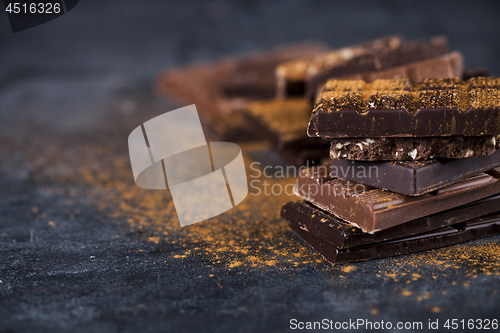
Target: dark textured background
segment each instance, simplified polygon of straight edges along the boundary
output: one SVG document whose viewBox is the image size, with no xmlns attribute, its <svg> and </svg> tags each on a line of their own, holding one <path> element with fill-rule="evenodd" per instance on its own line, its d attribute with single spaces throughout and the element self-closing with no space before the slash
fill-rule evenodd
<svg viewBox="0 0 500 333">
<path fill-rule="evenodd" d="M 388 34 L 402 33 L 409 39 L 425 39 L 440 33 L 448 34 L 451 47 L 464 53 L 467 67 L 485 66 L 495 75 L 500 75 L 500 2 L 372 1 L 349 2 L 317 1 L 261 1 L 251 2 L 215 1 L 81 1 L 71 12 L 46 24 L 13 35 L 5 14 L 0 14 L 0 332 L 48 331 L 97 332 L 161 331 L 165 332 L 286 331 L 291 317 L 303 321 L 327 318 L 335 320 L 357 319 L 405 321 L 440 319 L 441 324 L 448 318 L 498 318 L 500 269 L 498 237 L 487 239 L 437 251 L 343 266 L 331 266 L 290 232 L 279 216 L 279 205 L 290 198 L 248 198 L 242 207 L 211 221 L 180 230 L 168 193 L 142 191 L 134 186 L 127 153 L 127 135 L 139 124 L 178 105 L 155 94 L 151 87 L 156 76 L 163 68 L 304 39 L 317 39 L 335 48 Z M 277 164 L 284 163 L 261 145 L 245 145 L 245 159 Z"/>
</svg>

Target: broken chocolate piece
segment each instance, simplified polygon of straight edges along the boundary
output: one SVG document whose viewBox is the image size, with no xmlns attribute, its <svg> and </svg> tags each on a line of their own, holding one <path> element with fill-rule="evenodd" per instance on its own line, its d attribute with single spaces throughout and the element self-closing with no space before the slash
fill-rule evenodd
<svg viewBox="0 0 500 333">
<path fill-rule="evenodd" d="M 281 214 L 282 217 L 297 224 L 301 229 L 310 233 L 328 242 L 339 249 L 349 248 L 412 236 L 427 232 L 444 227 L 453 225 L 456 228 L 463 228 L 463 222 L 500 211 L 500 195 L 496 195 L 442 212 L 431 215 L 414 220 L 383 230 L 371 234 L 365 232 L 342 220 L 337 217 L 322 210 L 305 201 L 289 202 L 282 207 Z"/>
<path fill-rule="evenodd" d="M 444 187 L 433 192 L 416 197 L 408 196 L 371 187 L 339 178 L 332 178 L 329 174 L 329 167 L 320 166 L 301 170 L 294 189 L 296 195 L 322 209 L 352 224 L 366 232 L 371 233 L 382 230 L 416 219 L 450 209 L 500 193 L 500 168 L 496 168 L 486 173 L 482 173 L 472 176 L 454 184 Z"/>
<path fill-rule="evenodd" d="M 488 156 L 464 159 L 438 159 L 422 161 L 397 161 L 393 162 L 385 161 L 353 161 L 342 159 L 332 159 L 331 162 L 330 172 L 332 177 L 341 178 L 398 193 L 413 196 L 419 196 L 460 181 L 470 176 L 493 169 L 494 168 L 500 166 L 500 150 Z"/>
<path fill-rule="evenodd" d="M 371 259 L 382 258 L 418 252 L 456 244 L 493 235 L 500 233 L 500 214 L 492 214 L 492 215 L 471 220 L 461 224 L 459 228 L 450 226 L 418 235 L 383 242 L 344 249 L 339 249 L 327 241 L 312 234 L 302 229 L 299 224 L 293 221 L 289 221 L 290 226 L 299 236 L 328 260 L 334 264 L 337 264 L 362 261 Z"/>
<path fill-rule="evenodd" d="M 314 137 L 335 138 L 350 137 L 386 137 L 390 136 L 411 137 L 433 137 L 459 135 L 466 136 L 491 136 L 500 134 L 500 78 L 473 78 L 467 81 L 456 79 L 428 79 L 418 83 L 413 83 L 408 80 L 377 80 L 370 84 L 360 80 L 348 81 L 329 81 L 314 108 L 308 128 L 308 135 Z"/>
</svg>

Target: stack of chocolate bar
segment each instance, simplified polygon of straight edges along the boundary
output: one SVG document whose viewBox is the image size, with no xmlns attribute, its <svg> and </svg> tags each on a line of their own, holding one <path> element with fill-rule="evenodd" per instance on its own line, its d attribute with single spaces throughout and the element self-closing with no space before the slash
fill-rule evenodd
<svg viewBox="0 0 500 333">
<path fill-rule="evenodd" d="M 416 252 L 458 243 L 494 234 L 500 233 L 500 153 L 499 149 L 500 129 L 500 78 L 477 77 L 464 81 L 460 79 L 426 79 L 415 82 L 408 79 L 388 80 L 375 80 L 372 84 L 361 80 L 331 80 L 326 83 L 313 109 L 307 132 L 309 136 L 331 140 L 329 164 L 301 170 L 294 191 L 303 201 L 287 203 L 282 209 L 281 215 L 289 220 L 290 226 L 308 243 L 333 263 L 344 263 Z"/>
<path fill-rule="evenodd" d="M 462 77 L 463 69 L 463 56 L 458 52 L 449 52 L 447 39 L 442 36 L 431 38 L 428 42 L 416 41 L 405 41 L 402 36 L 395 35 L 373 40 L 360 45 L 355 45 L 287 61 L 276 66 L 276 98 L 258 101 L 246 105 L 246 120 L 252 127 L 256 136 L 268 141 L 277 152 L 294 165 L 315 164 L 328 153 L 330 141 L 316 137 L 307 137 L 305 129 L 309 120 L 313 103 L 317 98 L 317 91 L 322 89 L 328 79 L 336 78 L 346 80 L 361 79 L 369 83 L 381 79 L 397 79 L 408 78 L 416 82 L 429 78 L 449 78 Z"/>
</svg>

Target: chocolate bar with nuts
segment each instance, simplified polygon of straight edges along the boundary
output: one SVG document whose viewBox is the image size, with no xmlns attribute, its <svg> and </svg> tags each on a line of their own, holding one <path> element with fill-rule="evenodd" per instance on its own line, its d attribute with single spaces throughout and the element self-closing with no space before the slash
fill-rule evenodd
<svg viewBox="0 0 500 333">
<path fill-rule="evenodd" d="M 461 136 L 439 137 L 397 137 L 332 139 L 330 150 L 330 157 L 334 159 L 345 159 L 361 161 L 415 161 L 444 158 L 468 158 L 485 156 L 493 154 L 499 147 L 500 134 L 496 136 Z"/>
</svg>

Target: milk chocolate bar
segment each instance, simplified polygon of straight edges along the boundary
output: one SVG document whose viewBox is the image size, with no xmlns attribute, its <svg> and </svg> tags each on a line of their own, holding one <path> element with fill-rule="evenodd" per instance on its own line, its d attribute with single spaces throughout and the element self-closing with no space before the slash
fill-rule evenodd
<svg viewBox="0 0 500 333">
<path fill-rule="evenodd" d="M 457 226 L 450 226 L 413 236 L 350 248 L 340 249 L 336 247 L 327 241 L 312 234 L 302 229 L 299 224 L 289 220 L 290 226 L 299 236 L 328 260 L 334 264 L 340 264 L 394 256 L 429 250 L 477 239 L 493 235 L 500 233 L 500 214 L 492 214 L 492 215 L 467 221 Z"/>
<path fill-rule="evenodd" d="M 182 105 L 196 104 L 198 112 L 204 127 L 211 139 L 226 141 L 231 141 L 256 138 L 246 128 L 246 124 L 240 111 L 247 101 L 257 98 L 269 97 L 275 95 L 274 67 L 281 62 L 300 57 L 316 54 L 327 49 L 321 42 L 300 42 L 283 46 L 271 50 L 244 55 L 229 57 L 211 62 L 199 63 L 165 71 L 157 80 L 156 86 L 159 91 L 173 98 Z M 274 81 L 270 86 L 269 80 Z"/>
<path fill-rule="evenodd" d="M 500 168 L 496 168 L 486 173 L 482 173 L 472 176 L 454 184 L 444 187 L 433 192 L 416 197 L 408 196 L 375 188 L 340 178 L 332 178 L 328 173 L 328 168 L 322 166 L 301 170 L 294 188 L 294 193 L 303 199 L 328 212 L 352 224 L 366 232 L 371 233 L 382 230 L 413 220 L 450 209 L 500 193 Z"/>
<path fill-rule="evenodd" d="M 399 161 L 426 160 L 438 158 L 470 158 L 490 155 L 496 151 L 500 143 L 496 139 L 500 139 L 500 135 L 495 136 L 473 136 L 427 137 L 412 138 L 406 137 L 358 138 L 342 138 L 332 139 L 330 150 L 330 157 L 334 159 L 345 159 L 363 161 Z"/>
<path fill-rule="evenodd" d="M 308 77 L 323 72 L 346 65 L 354 58 L 364 55 L 376 52 L 386 52 L 400 47 L 404 41 L 403 37 L 399 35 L 393 35 L 376 39 L 357 45 L 353 45 L 325 52 L 318 55 L 301 58 L 285 62 L 276 67 L 277 98 L 294 97 L 302 97 L 305 95 L 306 81 Z"/>
<path fill-rule="evenodd" d="M 441 56 L 448 53 L 448 39 L 444 36 L 437 36 L 430 39 L 429 42 L 417 41 L 413 41 L 397 44 L 393 43 L 396 47 L 377 48 L 353 58 L 346 63 L 334 63 L 329 66 L 322 66 L 318 68 L 310 68 L 306 84 L 307 88 L 306 95 L 309 97 L 313 97 L 317 90 L 332 78 L 356 75 L 362 73 L 376 73 L 377 71 L 430 59 Z"/>
<path fill-rule="evenodd" d="M 411 137 L 433 137 L 457 135 L 468 136 L 491 136 L 500 134 L 500 78 L 484 78 L 480 77 L 463 81 L 459 79 L 427 79 L 419 83 L 413 83 L 408 80 L 377 80 L 370 84 L 360 80 L 339 81 L 333 80 L 327 83 L 313 110 L 308 129 L 308 135 L 314 137 L 336 138 L 349 137 L 386 137 L 390 136 Z"/>
<path fill-rule="evenodd" d="M 496 195 L 442 212 L 407 222 L 372 234 L 364 232 L 360 229 L 304 201 L 290 202 L 283 206 L 281 212 L 282 217 L 297 224 L 303 230 L 326 241 L 339 249 L 350 248 L 387 241 L 420 234 L 452 225 L 456 228 L 462 228 L 465 221 L 480 217 L 500 211 L 500 195 Z"/>
<path fill-rule="evenodd" d="M 332 177 L 337 177 L 378 188 L 410 196 L 419 196 L 460 181 L 470 176 L 493 169 L 500 166 L 500 151 L 497 151 L 491 155 L 482 157 L 462 159 L 437 159 L 422 161 L 399 161 L 393 162 L 377 161 L 373 162 L 361 161 L 353 161 L 342 159 L 332 159 L 330 171 Z"/>
</svg>

